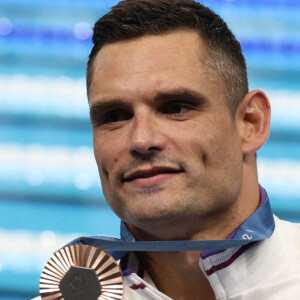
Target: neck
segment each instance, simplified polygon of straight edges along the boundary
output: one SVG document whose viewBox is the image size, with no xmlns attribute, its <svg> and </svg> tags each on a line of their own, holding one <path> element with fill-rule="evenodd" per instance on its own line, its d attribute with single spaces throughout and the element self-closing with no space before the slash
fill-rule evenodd
<svg viewBox="0 0 300 300">
<path fill-rule="evenodd" d="M 215 300 L 214 293 L 208 281 L 200 269 L 199 264 L 200 252 L 190 252 L 138 252 L 137 254 L 140 261 L 144 266 L 159 290 L 175 300 L 188 300 L 192 299 L 205 300 Z"/>
</svg>

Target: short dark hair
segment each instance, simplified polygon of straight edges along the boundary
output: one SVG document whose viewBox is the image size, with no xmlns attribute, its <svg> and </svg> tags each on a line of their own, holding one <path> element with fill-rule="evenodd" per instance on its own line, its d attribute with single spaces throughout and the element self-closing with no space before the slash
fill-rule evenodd
<svg viewBox="0 0 300 300">
<path fill-rule="evenodd" d="M 235 113 L 237 107 L 248 91 L 248 83 L 245 58 L 242 53 L 241 45 L 237 40 L 224 21 L 216 14 L 211 10 L 205 6 L 192 0 L 125 0 L 112 7 L 111 11 L 102 17 L 95 23 L 94 32 L 92 39 L 94 45 L 90 54 L 87 66 L 87 85 L 88 97 L 93 74 L 93 63 L 97 54 L 104 45 L 140 37 L 144 35 L 161 35 L 181 29 L 191 29 L 196 31 L 202 39 L 207 49 L 207 54 L 203 60 L 204 65 L 215 72 L 223 80 L 226 91 L 226 95 L 230 112 Z"/>
</svg>

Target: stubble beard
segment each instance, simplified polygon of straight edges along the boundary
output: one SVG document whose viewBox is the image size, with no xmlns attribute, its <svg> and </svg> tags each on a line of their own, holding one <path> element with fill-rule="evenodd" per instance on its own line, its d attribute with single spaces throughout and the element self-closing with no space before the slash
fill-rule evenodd
<svg viewBox="0 0 300 300">
<path fill-rule="evenodd" d="M 209 206 L 206 199 L 195 199 L 191 200 L 192 195 L 188 190 L 186 193 L 179 199 L 178 199 L 168 206 L 164 207 L 161 206 L 151 210 L 144 211 L 142 214 L 140 210 L 133 210 L 127 207 L 126 207 L 124 216 L 120 216 L 124 222 L 133 227 L 137 230 L 159 240 L 191 240 L 194 236 L 211 230 L 217 220 L 223 217 L 230 209 L 229 203 L 234 202 L 234 199 L 223 201 L 225 200 L 219 198 L 218 204 Z M 199 205 L 197 207 L 190 205 L 191 201 L 196 201 L 199 203 L 203 202 L 203 206 Z M 118 199 L 124 203 L 122 199 Z"/>
</svg>

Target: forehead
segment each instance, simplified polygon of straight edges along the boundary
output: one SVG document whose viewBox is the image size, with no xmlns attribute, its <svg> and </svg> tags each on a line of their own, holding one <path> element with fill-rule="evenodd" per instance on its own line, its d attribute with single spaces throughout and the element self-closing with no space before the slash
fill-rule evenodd
<svg viewBox="0 0 300 300">
<path fill-rule="evenodd" d="M 194 89 L 200 87 L 205 90 L 210 85 L 218 86 L 219 88 L 223 88 L 223 84 L 216 74 L 212 75 L 212 71 L 207 69 L 202 65 L 201 61 L 207 54 L 206 47 L 197 32 L 188 30 L 180 30 L 162 35 L 148 35 L 138 38 L 114 43 L 106 45 L 100 50 L 94 62 L 93 69 L 93 78 L 90 89 L 90 99 L 92 103 L 96 99 L 110 97 L 120 95 L 111 95 L 111 93 L 117 93 L 125 95 L 147 93 L 149 97 L 152 91 L 154 96 L 161 89 L 190 88 Z"/>
<path fill-rule="evenodd" d="M 130 40 L 122 41 L 106 45 L 99 51 L 94 63 L 94 72 L 98 69 L 108 72 L 107 67 L 111 67 L 110 62 L 114 59 L 118 59 L 122 66 L 124 64 L 131 67 L 137 66 L 140 67 L 142 61 L 146 70 L 151 69 L 151 65 L 157 67 L 156 63 L 161 61 L 170 62 L 172 60 L 182 58 L 176 62 L 182 65 L 189 62 L 192 62 L 193 59 L 198 58 L 201 52 L 202 42 L 199 36 L 196 32 L 179 30 L 168 34 L 160 35 L 147 35 Z M 119 69 L 120 65 L 117 66 Z"/>
</svg>

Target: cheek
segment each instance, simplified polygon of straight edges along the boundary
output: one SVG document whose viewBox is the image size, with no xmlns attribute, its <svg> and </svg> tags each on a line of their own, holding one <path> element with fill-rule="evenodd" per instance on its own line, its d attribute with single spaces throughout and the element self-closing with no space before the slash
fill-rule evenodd
<svg viewBox="0 0 300 300">
<path fill-rule="evenodd" d="M 120 170 L 122 170 L 128 161 L 128 156 L 126 153 L 126 149 L 121 144 L 121 142 L 112 144 L 110 139 L 104 139 L 100 138 L 102 139 L 97 139 L 97 143 L 94 144 L 94 148 L 96 160 L 101 181 L 103 191 L 105 196 L 107 200 L 111 199 L 115 199 L 116 194 L 119 189 L 119 178 Z M 113 202 L 109 204 L 113 207 Z"/>
<path fill-rule="evenodd" d="M 203 120 L 201 121 L 197 121 L 191 122 L 187 124 L 177 131 L 177 136 L 176 143 L 181 149 L 181 151 L 187 155 L 191 155 L 202 156 L 206 154 L 206 152 L 210 151 L 213 146 L 216 142 L 216 131 L 213 123 Z"/>
<path fill-rule="evenodd" d="M 109 138 L 104 135 L 98 135 L 94 133 L 94 140 L 93 138 L 94 146 L 94 152 L 96 160 L 99 170 L 106 171 L 104 172 L 109 172 L 115 164 L 119 161 L 120 153 L 119 148 L 120 150 L 121 146 L 120 143 L 113 143 L 116 139 Z"/>
<path fill-rule="evenodd" d="M 224 128 L 218 131 L 214 138 L 210 141 L 207 153 L 207 157 L 206 164 L 212 167 L 213 171 L 223 175 L 225 181 L 227 176 L 229 181 L 230 175 L 236 171 L 234 170 L 239 170 L 242 158 L 241 151 L 239 143 L 239 139 L 236 132 L 232 126 L 227 127 L 224 123 Z"/>
<path fill-rule="evenodd" d="M 238 142 L 235 129 L 232 123 L 228 118 L 216 120 L 214 115 L 212 118 L 208 118 L 194 123 L 194 126 L 191 126 L 190 131 L 190 135 L 189 139 L 186 138 L 182 144 L 187 149 L 186 154 L 194 155 L 195 156 L 202 161 L 204 165 L 211 165 L 220 166 L 226 164 L 226 161 L 230 160 L 235 154 Z"/>
</svg>

